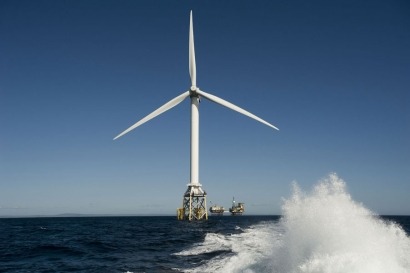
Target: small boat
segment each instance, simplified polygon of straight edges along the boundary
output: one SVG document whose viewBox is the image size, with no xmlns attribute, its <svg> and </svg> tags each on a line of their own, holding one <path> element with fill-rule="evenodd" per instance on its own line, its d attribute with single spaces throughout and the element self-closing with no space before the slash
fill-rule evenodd
<svg viewBox="0 0 410 273">
<path fill-rule="evenodd" d="M 210 208 L 210 212 L 213 214 L 223 214 L 225 211 L 224 207 L 217 205 L 212 205 Z"/>
</svg>

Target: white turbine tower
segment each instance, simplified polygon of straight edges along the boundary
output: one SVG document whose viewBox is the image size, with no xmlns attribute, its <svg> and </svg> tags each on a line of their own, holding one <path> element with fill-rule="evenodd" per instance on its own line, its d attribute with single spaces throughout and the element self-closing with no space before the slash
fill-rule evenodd
<svg viewBox="0 0 410 273">
<path fill-rule="evenodd" d="M 183 207 L 178 210 L 178 218 L 182 220 L 199 220 L 208 218 L 206 207 L 206 192 L 200 187 L 202 186 L 199 182 L 199 100 L 200 96 L 221 105 L 238 112 L 262 123 L 274 129 L 280 130 L 271 124 L 247 111 L 231 103 L 211 94 L 205 92 L 199 89 L 196 84 L 196 67 L 194 42 L 193 27 L 192 10 L 190 16 L 189 45 L 189 69 L 191 81 L 191 85 L 190 89 L 168 102 L 127 129 L 114 138 L 114 140 L 124 135 L 139 126 L 170 109 L 182 102 L 185 98 L 190 97 L 191 101 L 191 146 L 190 169 L 190 182 L 183 198 Z"/>
</svg>

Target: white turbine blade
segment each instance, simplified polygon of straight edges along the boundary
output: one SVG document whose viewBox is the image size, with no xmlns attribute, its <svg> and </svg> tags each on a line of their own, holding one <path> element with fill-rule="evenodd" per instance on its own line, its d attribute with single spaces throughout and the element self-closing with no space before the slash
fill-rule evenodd
<svg viewBox="0 0 410 273">
<path fill-rule="evenodd" d="M 137 127 L 150 120 L 168 110 L 174 107 L 180 103 L 187 97 L 188 97 L 190 93 L 191 92 L 187 91 L 173 99 L 162 106 L 136 123 L 130 127 L 114 138 L 114 140 L 124 135 Z"/>
<path fill-rule="evenodd" d="M 192 86 L 196 86 L 196 71 L 195 52 L 194 44 L 193 25 L 192 11 L 191 9 L 190 16 L 190 22 L 189 41 L 189 69 L 191 80 L 191 84 Z"/>
<path fill-rule="evenodd" d="M 221 105 L 238 112 L 249 117 L 262 123 L 274 129 L 279 130 L 278 128 L 264 120 L 245 110 L 231 103 L 213 95 L 197 89 L 196 92 L 200 95 L 216 103 Z"/>
</svg>

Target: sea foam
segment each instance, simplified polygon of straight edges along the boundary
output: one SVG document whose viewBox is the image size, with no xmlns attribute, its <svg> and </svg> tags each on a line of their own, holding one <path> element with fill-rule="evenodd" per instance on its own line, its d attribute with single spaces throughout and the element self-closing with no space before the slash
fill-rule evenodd
<svg viewBox="0 0 410 273">
<path fill-rule="evenodd" d="M 249 273 L 253 272 L 298 273 L 410 273 L 410 239 L 399 225 L 392 222 L 384 221 L 361 204 L 354 201 L 346 190 L 346 183 L 334 173 L 319 182 L 309 194 L 304 192 L 294 183 L 292 197 L 284 200 L 282 208 L 283 217 L 279 221 L 261 223 L 245 229 L 243 233 L 230 235 L 225 235 L 210 233 L 206 236 L 204 242 L 182 252 L 177 255 L 194 255 L 222 251 L 220 255 L 186 272 L 238 272 Z"/>
</svg>

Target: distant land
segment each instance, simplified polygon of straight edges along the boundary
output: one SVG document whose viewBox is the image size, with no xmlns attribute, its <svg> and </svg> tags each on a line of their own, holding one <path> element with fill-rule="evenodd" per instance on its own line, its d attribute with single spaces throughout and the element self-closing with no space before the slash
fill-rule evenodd
<svg viewBox="0 0 410 273">
<path fill-rule="evenodd" d="M 151 216 L 155 217 L 158 216 L 173 216 L 175 215 L 167 214 L 91 214 L 71 213 L 61 213 L 63 214 L 49 215 L 6 215 L 0 216 L 0 218 L 62 218 L 67 217 L 65 218 L 74 217 L 131 217 L 146 216 L 144 217 Z"/>
</svg>

